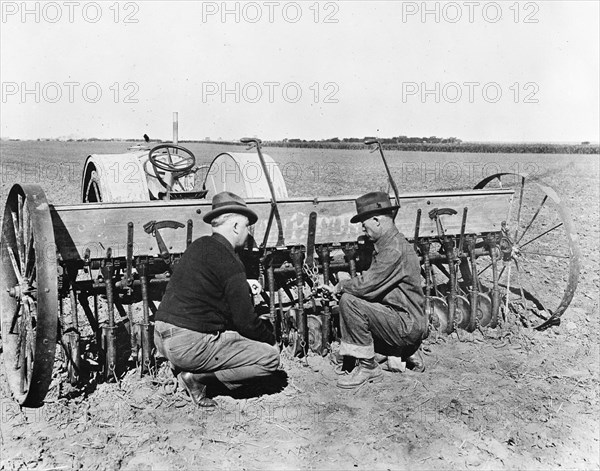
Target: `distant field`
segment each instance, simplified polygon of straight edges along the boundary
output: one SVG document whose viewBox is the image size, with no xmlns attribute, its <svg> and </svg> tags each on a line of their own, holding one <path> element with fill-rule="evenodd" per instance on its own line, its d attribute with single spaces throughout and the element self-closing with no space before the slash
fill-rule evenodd
<svg viewBox="0 0 600 471">
<path fill-rule="evenodd" d="M 392 172 L 401 192 L 471 188 L 486 176 L 500 171 L 517 172 L 548 178 L 560 173 L 598 178 L 598 155 L 544 154 L 491 154 L 387 151 L 386 155 Z M 50 202 L 57 204 L 72 204 L 80 201 L 81 174 L 86 157 L 93 153 L 122 153 L 134 142 L 71 142 L 3 141 L 1 145 L 1 203 L 3 208 L 7 192 L 14 183 L 37 183 L 43 187 Z M 274 148 L 265 147 L 265 151 L 279 164 L 291 196 L 317 196 L 352 195 L 379 189 L 387 189 L 386 173 L 378 153 L 370 153 L 366 147 L 361 150 Z M 229 145 L 191 143 L 185 144 L 196 156 L 198 165 L 207 165 L 221 152 L 245 152 L 245 147 Z"/>
</svg>

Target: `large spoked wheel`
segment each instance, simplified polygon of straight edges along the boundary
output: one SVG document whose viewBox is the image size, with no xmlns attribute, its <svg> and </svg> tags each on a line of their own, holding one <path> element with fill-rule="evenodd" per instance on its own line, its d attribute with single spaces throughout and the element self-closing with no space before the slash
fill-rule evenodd
<svg viewBox="0 0 600 471">
<path fill-rule="evenodd" d="M 1 304 L 2 336 L 5 369 L 8 383 L 16 400 L 23 406 L 34 407 L 41 405 L 51 383 L 57 336 L 58 309 L 56 248 L 50 210 L 43 190 L 37 185 L 14 185 L 8 196 L 4 214 L 1 239 L 2 279 L 0 298 Z"/>
<path fill-rule="evenodd" d="M 528 313 L 533 313 L 538 319 L 532 321 L 540 331 L 551 326 L 560 324 L 560 318 L 568 307 L 574 295 L 578 282 L 580 267 L 580 252 L 577 235 L 568 210 L 554 190 L 538 181 L 524 175 L 512 173 L 499 173 L 486 178 L 476 185 L 474 189 L 491 188 L 513 189 L 515 191 L 498 246 L 499 263 L 497 272 L 499 287 L 504 293 L 503 303 L 506 314 L 511 309 L 520 313 L 521 318 L 528 323 Z M 489 264 L 482 268 L 480 276 L 489 286 L 492 276 Z"/>
</svg>

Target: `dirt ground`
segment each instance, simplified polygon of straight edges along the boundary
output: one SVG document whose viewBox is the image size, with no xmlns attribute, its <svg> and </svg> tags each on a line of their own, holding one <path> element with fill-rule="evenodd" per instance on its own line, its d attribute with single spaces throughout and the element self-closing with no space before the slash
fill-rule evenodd
<svg viewBox="0 0 600 471">
<path fill-rule="evenodd" d="M 82 391 L 68 387 L 65 372 L 57 369 L 45 406 L 38 409 L 21 409 L 12 401 L 4 378 L 0 378 L 1 412 L 1 468 L 6 470 L 113 469 L 140 470 L 217 469 L 600 469 L 600 333 L 598 297 L 600 292 L 598 156 L 587 158 L 586 164 L 566 166 L 548 176 L 570 206 L 579 235 L 583 257 L 579 288 L 560 326 L 541 332 L 522 327 L 510 317 L 501 329 L 480 333 L 429 339 L 424 344 L 426 372 L 385 373 L 384 381 L 347 392 L 335 387 L 336 374 L 327 359 L 312 355 L 303 360 L 283 356 L 280 384 L 251 390 L 246 396 L 216 395 L 219 407 L 210 413 L 196 408 L 180 391 L 174 391 L 170 370 L 164 365 L 153 376 L 142 377 L 132 369 L 117 383 L 99 384 Z M 537 293 L 541 299 L 556 287 L 540 280 Z"/>
</svg>

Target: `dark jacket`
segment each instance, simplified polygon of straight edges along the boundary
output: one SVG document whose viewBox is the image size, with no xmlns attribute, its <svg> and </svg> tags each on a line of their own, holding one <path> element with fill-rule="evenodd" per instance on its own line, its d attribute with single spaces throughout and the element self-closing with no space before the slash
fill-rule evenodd
<svg viewBox="0 0 600 471">
<path fill-rule="evenodd" d="M 346 292 L 363 299 L 391 306 L 396 310 L 406 312 L 416 320 L 427 326 L 426 316 L 424 310 L 424 296 L 421 285 L 420 267 L 418 258 L 413 248 L 399 231 L 394 226 L 376 242 L 371 266 L 360 275 L 350 280 L 341 281 L 341 291 Z"/>
<path fill-rule="evenodd" d="M 222 235 L 215 234 L 197 239 L 189 246 L 176 266 L 168 285 L 157 313 L 155 319 L 181 327 L 200 332 L 209 333 L 227 330 L 235 330 L 248 339 L 274 344 L 275 338 L 267 323 L 258 318 L 255 312 L 248 283 L 246 277 L 245 267 L 229 242 Z"/>
</svg>

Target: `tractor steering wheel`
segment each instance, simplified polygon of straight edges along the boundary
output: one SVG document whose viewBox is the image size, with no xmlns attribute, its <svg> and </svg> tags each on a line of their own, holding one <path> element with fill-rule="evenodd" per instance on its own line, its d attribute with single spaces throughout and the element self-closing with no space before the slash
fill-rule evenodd
<svg viewBox="0 0 600 471">
<path fill-rule="evenodd" d="M 152 148 L 149 153 L 148 158 L 150 162 L 156 169 L 179 174 L 178 176 L 188 173 L 194 166 L 196 161 L 193 153 L 189 150 L 180 146 L 172 144 L 162 144 Z M 183 152 L 183 154 L 175 154 L 180 160 L 173 162 L 171 151 L 171 149 Z M 158 157 L 162 157 L 166 155 L 166 160 L 159 160 Z"/>
</svg>

